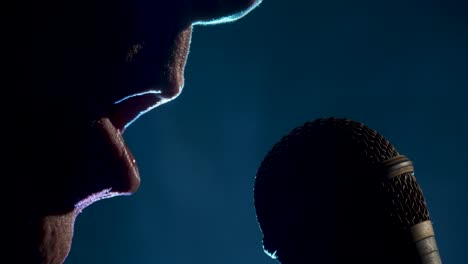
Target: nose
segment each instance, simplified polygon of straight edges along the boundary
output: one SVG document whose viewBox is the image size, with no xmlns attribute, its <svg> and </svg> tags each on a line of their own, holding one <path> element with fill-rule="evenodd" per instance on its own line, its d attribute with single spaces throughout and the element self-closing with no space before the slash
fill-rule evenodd
<svg viewBox="0 0 468 264">
<path fill-rule="evenodd" d="M 189 8 L 191 15 L 191 22 L 194 24 L 215 24 L 229 22 L 233 21 L 240 18 L 244 16 L 252 10 L 262 2 L 262 0 L 193 0 L 189 2 Z"/>
<path fill-rule="evenodd" d="M 164 6 L 158 6 L 160 12 L 156 16 L 151 12 L 155 10 L 145 5 L 141 5 L 141 13 L 145 18 L 141 20 L 152 22 L 141 24 L 143 35 L 146 40 L 143 46 L 131 50 L 130 55 L 136 57 L 123 67 L 130 72 L 129 77 L 118 83 L 124 83 L 129 80 L 130 85 L 122 85 L 122 91 L 115 99 L 115 104 L 110 111 L 110 118 L 115 127 L 123 132 L 125 128 L 142 115 L 155 107 L 173 99 L 181 93 L 184 82 L 184 70 L 191 39 L 191 24 L 215 24 L 233 21 L 246 15 L 260 4 L 263 0 L 173 0 L 172 4 L 161 0 Z M 165 23 L 163 27 L 154 27 L 160 23 Z M 159 72 L 164 74 L 154 75 Z M 154 86 L 156 90 L 152 90 Z"/>
</svg>

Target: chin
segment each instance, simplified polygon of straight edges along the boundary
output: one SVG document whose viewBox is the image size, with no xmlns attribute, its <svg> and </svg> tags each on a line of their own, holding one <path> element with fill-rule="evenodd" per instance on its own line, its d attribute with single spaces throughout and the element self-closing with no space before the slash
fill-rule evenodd
<svg viewBox="0 0 468 264">
<path fill-rule="evenodd" d="M 26 237 L 22 237 L 21 247 L 8 251 L 7 256 L 15 263 L 53 264 L 62 264 L 69 254 L 72 242 L 73 232 L 73 227 L 76 216 L 76 212 L 70 212 L 65 214 L 42 217 L 37 223 L 38 227 L 37 230 L 30 232 Z M 30 230 L 27 226 L 22 228 Z"/>
</svg>

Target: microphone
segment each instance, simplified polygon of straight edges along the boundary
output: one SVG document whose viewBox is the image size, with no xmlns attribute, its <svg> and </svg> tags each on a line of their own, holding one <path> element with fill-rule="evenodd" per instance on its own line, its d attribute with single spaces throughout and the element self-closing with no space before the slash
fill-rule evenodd
<svg viewBox="0 0 468 264">
<path fill-rule="evenodd" d="M 254 185 L 254 202 L 258 224 L 263 234 L 263 248 L 267 254 L 285 264 L 320 263 L 381 263 L 440 264 L 441 260 L 426 202 L 422 191 L 414 175 L 414 166 L 410 159 L 400 154 L 390 142 L 374 130 L 359 122 L 350 119 L 330 117 L 309 121 L 294 129 L 273 146 L 263 160 L 256 174 Z"/>
</svg>

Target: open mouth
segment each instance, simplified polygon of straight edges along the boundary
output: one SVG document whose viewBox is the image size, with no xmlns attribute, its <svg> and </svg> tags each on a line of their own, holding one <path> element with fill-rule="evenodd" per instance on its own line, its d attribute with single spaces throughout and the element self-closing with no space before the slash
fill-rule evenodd
<svg viewBox="0 0 468 264">
<path fill-rule="evenodd" d="M 80 211 L 89 205 L 99 200 L 121 195 L 129 195 L 137 191 L 140 185 L 140 177 L 136 161 L 132 153 L 125 142 L 122 135 L 126 127 L 127 127 L 141 115 L 166 101 L 154 92 L 130 97 L 115 104 L 105 117 L 102 117 L 94 122 L 95 139 L 92 144 L 89 150 L 93 152 L 88 154 L 89 161 L 95 166 L 91 165 L 92 171 L 84 174 L 91 175 L 95 175 L 95 181 L 103 183 L 98 185 L 91 191 L 87 191 L 88 195 L 82 198 L 74 207 Z"/>
<path fill-rule="evenodd" d="M 115 157 L 121 162 L 122 169 L 121 171 L 128 176 L 127 186 L 121 190 L 114 190 L 125 193 L 133 193 L 139 188 L 140 179 L 138 169 L 135 158 L 125 142 L 122 135 L 127 127 L 140 116 L 155 107 L 162 103 L 163 99 L 156 93 L 146 93 L 125 98 L 116 103 L 109 113 L 108 117 L 103 117 L 97 121 L 97 126 L 104 132 L 106 141 L 112 146 Z"/>
</svg>

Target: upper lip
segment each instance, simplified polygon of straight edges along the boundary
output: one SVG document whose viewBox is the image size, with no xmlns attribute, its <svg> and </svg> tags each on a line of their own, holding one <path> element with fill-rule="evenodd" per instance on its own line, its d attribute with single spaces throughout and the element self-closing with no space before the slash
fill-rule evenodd
<svg viewBox="0 0 468 264">
<path fill-rule="evenodd" d="M 146 112 L 150 110 L 159 104 L 163 102 L 164 99 L 156 92 L 147 92 L 145 93 L 137 94 L 126 97 L 116 102 L 111 108 L 109 112 L 108 117 L 116 129 L 123 133 L 126 127 L 129 125 L 141 115 Z"/>
</svg>

